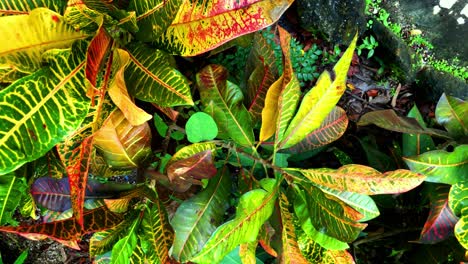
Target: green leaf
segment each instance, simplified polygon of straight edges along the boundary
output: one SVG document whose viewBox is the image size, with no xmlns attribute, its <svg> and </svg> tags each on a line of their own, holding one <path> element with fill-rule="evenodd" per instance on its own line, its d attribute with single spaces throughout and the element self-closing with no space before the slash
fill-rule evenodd
<svg viewBox="0 0 468 264">
<path fill-rule="evenodd" d="M 355 164 L 343 165 L 338 169 L 321 168 L 317 169 L 295 169 L 289 168 L 285 171 L 297 171 L 307 178 L 306 182 L 310 182 L 339 191 L 345 191 L 371 195 L 376 194 L 382 194 L 401 193 L 412 189 L 416 187 L 424 181 L 425 177 L 417 173 L 402 169 L 381 173 L 373 168 L 362 165 Z"/>
<path fill-rule="evenodd" d="M 350 45 L 334 68 L 335 77 L 333 81 L 329 73 L 325 71 L 319 78 L 315 86 L 305 95 L 297 112 L 288 127 L 281 142 L 281 148 L 288 148 L 300 142 L 311 132 L 320 127 L 321 124 L 332 110 L 346 89 L 346 78 L 350 63 L 353 56 L 357 38 L 357 33 Z"/>
<path fill-rule="evenodd" d="M 43 58 L 49 65 L 0 91 L 0 174 L 5 174 L 14 170 L 25 163 L 39 158 L 59 142 L 63 140 L 79 127 L 88 112 L 90 101 L 86 96 L 86 89 L 84 72 L 85 60 L 85 43 L 80 42 L 73 49 L 57 50 L 52 50 L 44 54 Z"/>
<path fill-rule="evenodd" d="M 407 117 L 402 117 L 397 115 L 393 109 L 382 110 L 372 111 L 363 115 L 357 124 L 360 126 L 364 126 L 372 124 L 384 129 L 397 132 L 413 134 L 424 134 L 431 135 L 443 138 L 450 139 L 446 132 L 441 130 L 426 128 L 426 129 L 421 126 L 416 119 Z"/>
<path fill-rule="evenodd" d="M 175 232 L 175 236 L 173 244 L 170 250 L 170 255 L 176 260 L 180 262 L 186 262 L 194 255 L 201 250 L 203 246 L 217 227 L 222 223 L 225 211 L 228 206 L 228 198 L 230 194 L 231 183 L 230 174 L 226 165 L 218 175 L 210 180 L 207 187 L 202 191 L 184 202 L 180 205 L 171 221 L 171 224 Z"/>
<path fill-rule="evenodd" d="M 241 246 L 237 247 L 226 255 L 221 261 L 220 264 L 245 264 L 241 258 L 240 247 Z M 256 264 L 262 264 L 265 263 L 258 258 L 256 258 Z"/>
<path fill-rule="evenodd" d="M 169 60 L 169 55 L 159 50 L 151 48 L 142 43 L 129 46 L 130 63 L 126 69 L 125 74 L 126 85 L 130 94 L 141 100 L 155 103 L 161 106 L 194 105 L 190 93 L 190 88 L 186 79 L 180 72 L 170 65 Z"/>
<path fill-rule="evenodd" d="M 466 179 L 466 175 L 468 170 L 468 145 L 461 145 L 456 147 L 451 153 L 444 150 L 437 150 L 426 152 L 418 156 L 406 157 L 403 158 L 405 162 L 412 171 L 420 173 L 427 176 L 426 181 L 433 182 L 450 184 L 454 184 L 462 180 Z"/>
<path fill-rule="evenodd" d="M 205 113 L 201 112 L 197 112 L 190 117 L 185 126 L 188 141 L 192 143 L 197 143 L 201 141 L 210 140 L 214 139 L 218 135 L 218 130 L 217 126 L 215 122 L 211 116 Z"/>
<path fill-rule="evenodd" d="M 227 254 L 240 244 L 256 241 L 259 230 L 264 223 L 269 218 L 273 211 L 275 202 L 277 195 L 277 188 L 272 189 L 274 190 L 256 189 L 248 192 L 241 196 L 236 212 L 236 217 L 217 228 L 216 230 L 200 252 L 190 260 L 198 263 L 217 263 Z M 263 182 L 270 186 L 276 182 L 271 179 L 264 179 Z"/>
<path fill-rule="evenodd" d="M 319 128 L 310 133 L 301 141 L 297 144 L 289 148 L 284 150 L 289 153 L 299 153 L 322 147 L 335 141 L 341 137 L 347 129 L 348 123 L 348 119 L 345 111 L 341 108 L 337 106 L 333 109 L 323 121 Z"/>
<path fill-rule="evenodd" d="M 462 209 L 462 210 L 460 219 L 455 226 L 454 231 L 456 237 L 460 243 L 464 248 L 468 250 L 468 207 L 466 207 Z"/>
<path fill-rule="evenodd" d="M 27 186 L 24 178 L 20 178 L 11 173 L 0 177 L 0 225 L 4 225 L 9 224 L 13 225 L 18 224 L 12 217 L 23 196 L 27 194 L 26 192 Z"/>
<path fill-rule="evenodd" d="M 137 243 L 137 236 L 136 231 L 140 225 L 140 221 L 137 217 L 133 222 L 128 231 L 128 235 L 122 238 L 113 246 L 112 251 L 111 260 L 110 264 L 121 263 L 127 263 Z"/>
<path fill-rule="evenodd" d="M 74 41 L 87 38 L 87 35 L 82 32 L 77 31 L 66 23 L 61 15 L 46 8 L 38 8 L 25 15 L 17 15 L 0 17 L 0 34 L 3 38 L 2 45 L 0 45 L 0 64 L 6 64 L 14 67 L 22 72 L 31 73 L 40 68 L 42 60 L 41 57 L 44 51 L 56 48 L 69 48 Z"/>
<path fill-rule="evenodd" d="M 369 165 L 373 168 L 378 170 L 382 172 L 393 170 L 397 167 L 394 160 L 388 155 L 384 153 L 378 148 L 379 146 L 376 141 L 377 141 L 374 135 L 368 135 L 370 136 L 365 136 L 361 138 L 357 138 L 362 147 L 364 151 L 368 161 Z"/>
<path fill-rule="evenodd" d="M 35 1 L 27 0 L 2 0 L 0 3 L 0 15 L 9 15 L 26 14 L 35 9 L 39 7 L 45 7 L 49 9 L 58 13 L 63 13 L 65 7 L 66 7 L 67 3 L 66 1 L 48 0 L 33 0 Z"/>
<path fill-rule="evenodd" d="M 167 164 L 167 166 L 166 167 L 180 160 L 186 159 L 191 157 L 198 153 L 203 152 L 211 149 L 214 154 L 216 149 L 216 144 L 215 144 L 211 142 L 204 142 L 202 143 L 196 143 L 186 146 L 182 148 L 174 154 Z"/>
<path fill-rule="evenodd" d="M 325 194 L 318 188 L 310 184 L 301 184 L 304 186 L 304 190 L 297 190 L 296 194 L 302 198 L 302 200 L 306 202 L 309 212 L 309 218 L 314 228 L 318 231 L 343 242 L 351 242 L 355 240 L 359 234 L 368 224 L 357 223 L 357 219 L 362 218 L 362 215 L 335 197 Z"/>
<path fill-rule="evenodd" d="M 138 0 L 131 0 L 128 9 L 129 10 L 135 11 L 139 31 L 135 33 L 136 38 L 142 41 L 149 42 L 158 38 L 167 28 L 171 23 L 179 10 L 179 8 L 183 2 L 182 0 L 148 0 L 144 1 Z"/>
<path fill-rule="evenodd" d="M 444 93 L 441 97 L 436 107 L 435 113 L 437 122 L 445 127 L 451 136 L 455 138 L 459 138 L 464 136 L 468 136 L 468 103 L 462 100 L 452 96 L 448 96 Z"/>
<path fill-rule="evenodd" d="M 429 135 L 421 134 L 412 134 L 404 133 L 402 136 L 402 152 L 403 156 L 410 156 L 419 155 L 427 151 L 433 150 L 435 149 L 435 145 L 432 139 Z M 423 118 L 418 109 L 416 105 L 410 110 L 407 116 L 411 118 L 415 118 L 421 127 L 426 128 Z"/>
<path fill-rule="evenodd" d="M 253 135 L 251 116 L 243 104 L 243 95 L 240 88 L 227 80 L 227 71 L 224 67 L 217 65 L 208 65 L 199 72 L 196 77 L 198 89 L 199 89 L 202 102 L 205 108 L 204 111 L 212 116 L 218 127 L 218 137 L 224 139 L 232 139 L 237 143 L 243 146 L 252 146 L 254 141 L 254 133 Z"/>
<path fill-rule="evenodd" d="M 336 197 L 347 204 L 363 215 L 359 222 L 363 222 L 368 221 L 377 217 L 380 215 L 379 209 L 374 201 L 370 196 L 362 194 L 352 192 L 344 191 L 339 191 L 323 186 L 318 186 L 323 192 Z"/>
<path fill-rule="evenodd" d="M 23 264 L 27 258 L 29 253 L 29 250 L 25 250 L 27 251 L 23 251 L 20 255 L 15 261 L 14 264 Z M 1 258 L 0 261 L 1 263 Z"/>
<path fill-rule="evenodd" d="M 451 188 L 449 194 L 449 205 L 452 210 L 454 214 L 458 216 L 462 214 L 463 207 L 464 208 L 468 208 L 468 181 L 464 180 L 454 184 Z"/>
<path fill-rule="evenodd" d="M 94 233 L 90 240 L 89 252 L 92 257 L 103 254 L 109 251 L 111 251 L 113 246 L 122 238 L 126 236 L 128 228 L 137 220 L 136 218 L 131 216 L 127 216 L 125 220 L 118 225 L 110 229 Z"/>
</svg>

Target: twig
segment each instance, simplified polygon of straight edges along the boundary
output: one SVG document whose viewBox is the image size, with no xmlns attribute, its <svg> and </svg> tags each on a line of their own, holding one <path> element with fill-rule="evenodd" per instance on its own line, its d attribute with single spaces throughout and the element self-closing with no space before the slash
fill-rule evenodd
<svg viewBox="0 0 468 264">
<path fill-rule="evenodd" d="M 399 83 L 397 87 L 394 95 L 391 102 L 391 106 L 394 108 L 395 108 L 397 100 L 397 98 L 401 89 L 401 87 L 402 87 L 400 83 Z"/>
</svg>

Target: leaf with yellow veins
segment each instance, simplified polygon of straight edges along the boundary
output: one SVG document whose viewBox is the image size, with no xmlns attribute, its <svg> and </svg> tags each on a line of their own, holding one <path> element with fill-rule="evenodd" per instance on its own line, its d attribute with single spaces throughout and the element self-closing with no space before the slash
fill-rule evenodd
<svg viewBox="0 0 468 264">
<path fill-rule="evenodd" d="M 356 35 L 348 48 L 342 57 L 334 67 L 335 79 L 333 80 L 328 72 L 323 72 L 319 78 L 315 87 L 308 92 L 304 97 L 297 113 L 292 120 L 288 127 L 280 144 L 280 149 L 290 147 L 298 143 L 306 137 L 311 132 L 319 127 L 323 121 L 332 110 L 346 89 L 346 78 L 350 63 L 352 59 L 357 39 L 357 33 Z"/>
<path fill-rule="evenodd" d="M 147 113 L 143 110 L 137 106 L 135 104 L 129 95 L 126 86 L 124 78 L 125 67 L 126 68 L 130 61 L 128 52 L 121 49 L 117 49 L 114 53 L 114 57 L 113 64 L 115 75 L 114 79 L 111 82 L 110 86 L 108 90 L 110 96 L 112 100 L 122 112 L 125 117 L 131 125 L 136 126 L 140 125 L 144 123 L 153 117 Z"/>
<path fill-rule="evenodd" d="M 260 141 L 262 142 L 273 136 L 276 130 L 276 122 L 278 115 L 278 101 L 282 88 L 283 81 L 284 79 L 282 75 L 280 78 L 271 85 L 266 94 L 265 105 L 262 111 L 262 124 L 260 132 Z"/>
</svg>

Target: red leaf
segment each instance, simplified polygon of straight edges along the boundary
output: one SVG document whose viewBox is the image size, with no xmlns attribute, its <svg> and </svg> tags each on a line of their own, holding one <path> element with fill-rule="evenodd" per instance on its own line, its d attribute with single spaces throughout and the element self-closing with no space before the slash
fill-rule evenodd
<svg viewBox="0 0 468 264">
<path fill-rule="evenodd" d="M 167 170 L 168 178 L 172 181 L 178 178 L 186 179 L 188 178 L 201 179 L 205 179 L 210 178 L 216 175 L 217 170 L 213 163 L 212 150 L 205 150 L 207 151 L 200 152 L 188 158 L 174 162 L 168 166 Z"/>
<path fill-rule="evenodd" d="M 112 45 L 112 38 L 110 38 L 101 26 L 97 35 L 92 40 L 88 49 L 85 74 L 86 77 L 94 87 L 97 83 L 97 77 L 104 65 L 106 60 L 105 60 L 109 53 Z"/>
</svg>

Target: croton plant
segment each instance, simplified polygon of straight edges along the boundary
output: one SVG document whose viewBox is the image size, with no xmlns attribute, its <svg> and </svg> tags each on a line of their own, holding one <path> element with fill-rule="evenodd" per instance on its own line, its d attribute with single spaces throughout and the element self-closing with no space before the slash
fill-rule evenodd
<svg viewBox="0 0 468 264">
<path fill-rule="evenodd" d="M 425 180 L 453 184 L 452 190 L 442 187 L 434 199 L 434 212 L 430 217 L 422 239 L 438 233 L 438 221 L 449 211 L 457 238 L 467 248 L 466 165 L 467 145 L 459 145 L 450 153 L 443 150 L 425 151 L 435 149 L 430 136 L 447 138 L 467 136 L 466 104 L 456 98 L 444 97 L 438 108 L 440 121 L 450 133 L 427 128 L 413 119 L 400 117 L 388 112 L 363 117 L 360 126 L 371 123 L 408 134 L 408 156 L 405 160 L 410 168 L 381 172 L 374 168 L 357 164 L 344 164 L 338 168 L 294 168 L 287 165 L 290 155 L 321 148 L 341 137 L 347 128 L 348 119 L 344 110 L 336 105 L 346 88 L 346 78 L 356 44 L 357 35 L 331 71 L 323 71 L 312 90 L 302 91 L 291 65 L 289 50 L 291 37 L 283 28 L 277 26 L 278 42 L 283 52 L 283 71 L 279 72 L 270 46 L 258 31 L 275 23 L 294 0 L 68 0 L 1 0 L 0 5 L 0 167 L 0 230 L 35 239 L 49 238 L 76 249 L 84 234 L 90 234 L 89 253 L 96 263 L 166 263 L 170 261 L 201 263 L 219 263 L 229 258 L 248 263 L 255 263 L 257 247 L 283 263 L 354 263 L 347 249 L 366 227 L 365 222 L 378 216 L 379 211 L 371 196 L 377 194 L 397 194 L 413 189 Z M 228 80 L 228 71 L 221 65 L 207 65 L 192 76 L 178 70 L 175 56 L 183 59 L 228 46 L 237 38 L 249 33 L 252 38 L 252 49 L 247 62 L 245 83 L 240 86 Z M 18 217 L 36 219 L 35 225 L 20 225 Z M 170 142 L 177 146 L 168 148 Z"/>
</svg>

